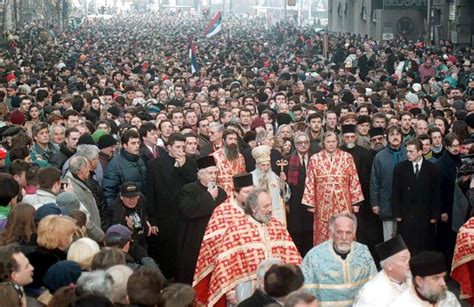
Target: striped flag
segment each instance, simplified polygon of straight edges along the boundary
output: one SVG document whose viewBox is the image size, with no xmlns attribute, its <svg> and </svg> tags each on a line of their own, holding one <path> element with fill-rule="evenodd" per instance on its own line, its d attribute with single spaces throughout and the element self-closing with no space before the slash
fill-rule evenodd
<svg viewBox="0 0 474 307">
<path fill-rule="evenodd" d="M 194 73 L 198 71 L 199 71 L 199 63 L 198 65 L 195 49 L 195 45 L 193 41 L 191 40 L 190 39 L 189 46 L 189 57 L 191 65 L 191 72 Z"/>
<path fill-rule="evenodd" d="M 222 18 L 221 13 L 219 10 L 212 19 L 209 24 L 205 29 L 203 33 L 207 38 L 209 38 L 219 33 L 222 29 L 222 23 L 221 25 Z"/>
</svg>

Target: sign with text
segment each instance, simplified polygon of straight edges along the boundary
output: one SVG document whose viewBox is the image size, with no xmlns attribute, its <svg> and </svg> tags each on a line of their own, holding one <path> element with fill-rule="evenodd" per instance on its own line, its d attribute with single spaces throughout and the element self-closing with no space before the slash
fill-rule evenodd
<svg viewBox="0 0 474 307">
<path fill-rule="evenodd" d="M 388 10 L 403 9 L 426 9 L 428 0 L 383 0 L 383 8 Z"/>
</svg>

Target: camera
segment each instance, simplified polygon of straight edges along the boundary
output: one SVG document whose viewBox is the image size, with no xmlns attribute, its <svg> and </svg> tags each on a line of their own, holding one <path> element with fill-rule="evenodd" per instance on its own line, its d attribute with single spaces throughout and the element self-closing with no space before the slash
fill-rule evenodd
<svg viewBox="0 0 474 307">
<path fill-rule="evenodd" d="M 474 174 L 474 154 L 469 154 L 471 155 L 466 155 L 461 157 L 462 165 L 459 167 L 457 175 L 460 176 L 466 176 Z"/>
</svg>

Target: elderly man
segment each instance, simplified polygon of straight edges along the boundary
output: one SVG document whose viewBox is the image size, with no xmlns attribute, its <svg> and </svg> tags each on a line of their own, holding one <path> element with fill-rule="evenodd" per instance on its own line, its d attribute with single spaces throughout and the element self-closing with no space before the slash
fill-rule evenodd
<svg viewBox="0 0 474 307">
<path fill-rule="evenodd" d="M 413 284 L 409 287 L 388 306 L 393 307 L 404 307 L 408 306 L 412 307 L 433 306 L 446 307 L 450 306 L 455 307 L 461 306 L 453 293 L 449 292 L 445 281 L 446 271 L 447 271 L 443 254 L 432 251 L 424 251 L 412 257 L 409 263 L 412 277 Z"/>
<path fill-rule="evenodd" d="M 330 232 L 331 238 L 323 243 L 316 246 L 306 255 L 303 261 L 302 268 L 305 279 L 305 287 L 320 300 L 322 306 L 351 306 L 353 302 L 354 294 L 371 278 L 377 274 L 376 266 L 370 253 L 367 246 L 354 241 L 357 227 L 357 221 L 355 216 L 345 213 L 332 216 L 329 222 Z"/>
<path fill-rule="evenodd" d="M 245 215 L 244 210 L 246 201 L 249 195 L 254 189 L 252 174 L 240 174 L 233 177 L 234 189 L 232 197 L 228 198 L 225 202 L 215 208 L 207 226 L 203 240 L 200 249 L 195 271 L 193 285 L 197 294 L 197 300 L 203 304 L 207 303 L 210 279 L 214 266 L 214 262 L 218 254 L 219 242 L 230 224 L 236 219 Z"/>
<path fill-rule="evenodd" d="M 272 131 L 265 130 L 257 132 L 255 140 L 258 145 L 265 145 L 271 147 L 271 152 L 270 156 L 271 160 L 271 167 L 274 173 L 278 173 L 281 168 L 277 165 L 277 161 L 282 159 L 282 155 L 281 152 L 273 148 L 274 140 L 274 136 Z M 256 164 L 254 157 L 252 155 L 252 148 L 248 148 L 243 151 L 242 154 L 245 160 L 245 166 L 247 172 L 251 172 L 255 170 Z"/>
<path fill-rule="evenodd" d="M 219 243 L 220 244 L 219 253 L 215 261 L 215 267 L 211 277 L 209 295 L 207 306 L 221 305 L 226 299 L 230 304 L 234 304 L 249 297 L 254 292 L 255 273 L 258 265 L 266 258 L 270 257 L 281 258 L 286 264 L 301 264 L 301 257 L 288 232 L 282 224 L 272 217 L 271 196 L 263 189 L 255 189 L 248 197 L 245 211 L 246 215 L 236 219 L 229 227 Z"/>
<path fill-rule="evenodd" d="M 179 211 L 178 220 L 178 249 L 177 266 L 178 270 L 177 277 L 177 282 L 187 283 L 191 284 L 195 270 L 201 244 L 205 233 L 206 227 L 215 208 L 226 200 L 227 196 L 224 190 L 216 185 L 217 174 L 217 169 L 213 156 L 206 156 L 197 160 L 198 172 L 198 181 L 187 184 L 180 190 L 178 206 Z"/>
<path fill-rule="evenodd" d="M 252 150 L 252 155 L 256 162 L 256 168 L 252 173 L 253 177 L 253 181 L 257 187 L 266 189 L 272 197 L 272 216 L 282 223 L 286 225 L 286 220 L 285 203 L 290 199 L 290 190 L 288 185 L 285 181 L 287 176 L 282 171 L 279 178 L 271 169 L 271 148 L 265 145 L 261 145 Z"/>
<path fill-rule="evenodd" d="M 243 173 L 245 173 L 245 162 L 243 157 L 240 153 L 238 143 L 239 137 L 237 131 L 230 129 L 226 129 L 223 134 L 224 146 L 211 154 L 215 159 L 218 170 L 218 174 L 217 181 L 218 185 L 222 187 L 228 195 L 232 195 L 233 185 L 232 176 Z"/>
<path fill-rule="evenodd" d="M 349 213 L 358 212 L 360 205 L 364 199 L 354 160 L 350 154 L 339 149 L 338 146 L 338 136 L 333 132 L 326 132 L 323 138 L 323 145 L 324 149 L 320 152 L 312 156 L 309 161 L 302 204 L 311 207 L 315 214 L 314 219 L 314 228 L 313 243 L 316 245 L 323 242 L 329 238 L 329 227 L 328 223 L 330 216 L 344 212 Z"/>
<path fill-rule="evenodd" d="M 100 243 L 104 237 L 104 233 L 101 229 L 101 217 L 93 194 L 86 184 L 86 182 L 89 178 L 90 172 L 90 163 L 85 157 L 79 156 L 75 156 L 70 160 L 69 169 L 65 176 L 69 181 L 72 186 L 74 192 L 79 200 L 87 210 L 90 220 L 94 225 L 94 227 L 88 228 L 88 234 L 90 238 Z"/>
<path fill-rule="evenodd" d="M 410 253 L 401 236 L 397 236 L 387 241 L 377 245 L 376 249 L 381 260 L 381 265 L 382 269 L 377 276 L 365 284 L 357 294 L 353 306 L 357 307 L 386 306 L 398 297 L 407 287 L 407 279 L 410 273 L 409 263 L 410 257 Z"/>
<path fill-rule="evenodd" d="M 206 156 L 211 154 L 220 148 L 223 147 L 223 135 L 224 127 L 222 124 L 215 122 L 209 124 L 209 127 L 208 134 L 210 142 L 207 143 L 200 147 L 199 151 L 202 156 Z"/>
</svg>

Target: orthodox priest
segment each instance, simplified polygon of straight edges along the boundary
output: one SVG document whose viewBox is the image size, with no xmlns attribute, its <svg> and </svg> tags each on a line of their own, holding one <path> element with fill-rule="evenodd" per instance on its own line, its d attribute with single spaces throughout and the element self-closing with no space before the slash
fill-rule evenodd
<svg viewBox="0 0 474 307">
<path fill-rule="evenodd" d="M 230 129 L 226 129 L 223 133 L 224 147 L 217 150 L 212 154 L 216 162 L 216 165 L 218 169 L 218 174 L 217 181 L 218 185 L 222 187 L 228 196 L 232 195 L 233 189 L 233 185 L 232 176 L 239 174 L 245 173 L 245 161 L 243 156 L 239 152 L 239 147 L 238 143 L 239 137 L 237 131 Z"/>
<path fill-rule="evenodd" d="M 357 225 L 357 221 L 354 215 L 345 213 L 341 213 L 330 218 L 330 226 L 331 238 L 311 249 L 305 257 L 301 266 L 305 279 L 305 288 L 319 299 L 321 306 L 352 306 L 354 296 L 364 284 L 376 275 L 377 271 L 372 257 L 367 246 L 354 241 Z"/>
<path fill-rule="evenodd" d="M 211 277 L 209 295 L 207 306 L 225 306 L 226 301 L 231 304 L 235 304 L 251 296 L 255 289 L 256 270 L 262 260 L 272 257 L 281 259 L 288 264 L 301 264 L 301 257 L 289 234 L 284 225 L 272 217 L 272 207 L 270 195 L 263 189 L 255 189 L 248 197 L 245 211 L 246 215 L 236 219 L 228 228 L 221 240 L 218 255 L 215 261 L 215 267 Z"/>
<path fill-rule="evenodd" d="M 288 185 L 286 182 L 286 176 L 283 172 L 278 176 L 271 170 L 271 148 L 265 145 L 261 145 L 252 149 L 252 155 L 256 162 L 256 169 L 252 171 L 253 181 L 258 188 L 263 188 L 267 190 L 271 196 L 272 200 L 272 216 L 285 225 L 286 225 L 286 220 L 285 203 L 290 199 L 290 190 Z"/>
<path fill-rule="evenodd" d="M 409 262 L 411 255 L 401 236 L 397 236 L 385 242 L 378 244 L 376 248 L 378 255 L 381 260 L 381 264 L 382 270 L 371 280 L 365 284 L 359 292 L 355 295 L 354 307 L 368 307 L 387 306 L 405 291 L 411 282 L 409 278 L 410 272 Z"/>
<path fill-rule="evenodd" d="M 309 162 L 302 203 L 314 209 L 314 227 L 313 244 L 317 245 L 329 239 L 329 218 L 333 215 L 340 213 L 347 213 L 358 212 L 360 204 L 364 199 L 355 164 L 353 159 L 350 154 L 338 149 L 338 135 L 334 132 L 326 132 L 323 137 L 323 150 L 312 156 Z"/>
<path fill-rule="evenodd" d="M 349 153 L 353 157 L 359 179 L 364 197 L 364 201 L 360 208 L 359 212 L 356 214 L 358 222 L 357 236 L 356 237 L 358 242 L 367 245 L 376 263 L 378 263 L 378 256 L 374 246 L 383 241 L 383 237 L 382 224 L 377 215 L 373 213 L 369 202 L 370 198 L 370 174 L 372 166 L 373 154 L 368 150 L 361 146 L 357 145 L 359 136 L 356 132 L 356 125 L 343 125 L 341 128 L 343 144 L 340 148 L 341 150 Z"/>
<path fill-rule="evenodd" d="M 230 224 L 235 220 L 245 215 L 244 208 L 248 195 L 254 190 L 252 174 L 241 174 L 233 176 L 233 182 L 234 186 L 233 197 L 228 198 L 225 202 L 219 205 L 213 212 L 206 229 L 201 245 L 194 275 L 193 285 L 197 294 L 197 300 L 203 304 L 206 304 L 209 294 L 209 284 L 214 266 L 214 262 L 217 256 L 220 245 L 220 240 Z"/>
<path fill-rule="evenodd" d="M 201 243 L 205 233 L 206 227 L 214 209 L 226 200 L 227 196 L 224 190 L 216 185 L 217 174 L 217 169 L 213 156 L 206 156 L 197 160 L 198 172 L 198 181 L 184 185 L 180 192 L 178 206 L 179 211 L 178 232 L 177 282 L 191 284 L 192 282 Z"/>
<path fill-rule="evenodd" d="M 451 274 L 452 278 L 460 284 L 461 291 L 460 298 L 467 300 L 469 304 L 474 305 L 474 217 L 471 217 L 459 230 L 457 236 Z"/>
</svg>

